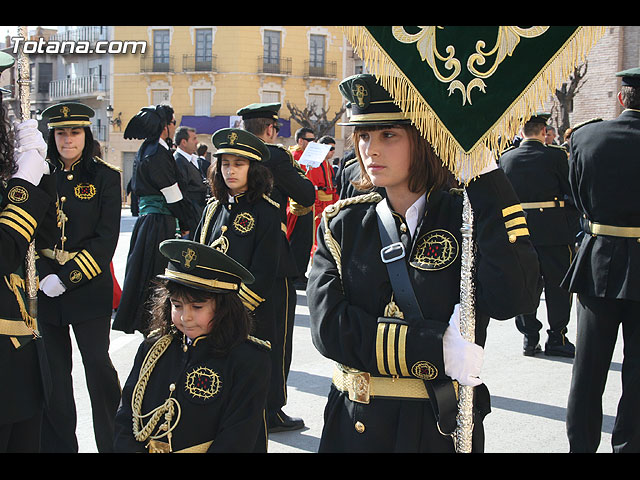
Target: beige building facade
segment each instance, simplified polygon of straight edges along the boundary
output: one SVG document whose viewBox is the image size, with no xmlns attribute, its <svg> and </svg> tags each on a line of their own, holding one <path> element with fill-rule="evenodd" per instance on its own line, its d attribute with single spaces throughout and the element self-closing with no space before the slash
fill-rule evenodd
<svg viewBox="0 0 640 480">
<path fill-rule="evenodd" d="M 166 103 L 174 107 L 177 124 L 196 128 L 199 142 L 207 144 L 212 152 L 211 136 L 217 129 L 236 125 L 238 120 L 235 114 L 240 107 L 257 102 L 281 102 L 280 118 L 283 125 L 278 142 L 288 146 L 294 144 L 294 134 L 299 125 L 290 118 L 287 102 L 302 109 L 311 104 L 327 110 L 330 118 L 343 107 L 338 85 L 342 79 L 358 71 L 357 60 L 345 39 L 341 27 L 333 26 L 113 26 L 113 40 L 125 42 L 146 42 L 146 50 L 112 55 L 110 97 L 113 114 L 110 135 L 105 147 L 107 160 L 123 169 L 123 189 L 131 176 L 134 157 L 141 141 L 123 139 L 128 121 L 144 106 Z M 333 133 L 339 143 L 337 153 L 341 155 L 345 133 L 339 125 Z"/>
</svg>

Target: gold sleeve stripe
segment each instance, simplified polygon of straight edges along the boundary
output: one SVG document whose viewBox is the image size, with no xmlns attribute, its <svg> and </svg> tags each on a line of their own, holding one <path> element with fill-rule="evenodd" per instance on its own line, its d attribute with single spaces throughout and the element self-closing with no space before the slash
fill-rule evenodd
<svg viewBox="0 0 640 480">
<path fill-rule="evenodd" d="M 389 368 L 389 373 L 397 377 L 398 373 L 396 366 L 395 357 L 396 347 L 395 345 L 397 324 L 390 324 L 388 328 L 387 342 L 387 356 Z"/>
<path fill-rule="evenodd" d="M 508 233 L 511 237 L 511 235 L 520 236 L 530 236 L 528 228 L 521 228 L 519 229 L 510 230 Z"/>
<path fill-rule="evenodd" d="M 254 311 L 255 310 L 255 306 L 247 302 L 243 299 L 241 297 L 242 302 L 246 308 L 250 311 Z"/>
<path fill-rule="evenodd" d="M 516 204 L 509 207 L 503 209 L 502 212 L 503 217 L 506 217 L 514 213 L 519 212 L 523 212 L 523 209 L 521 204 Z"/>
<path fill-rule="evenodd" d="M 22 235 L 27 241 L 27 242 L 31 242 L 31 235 L 23 228 L 13 220 L 1 216 L 0 220 L 0 224 L 4 224 L 11 228 L 12 230 L 16 231 Z"/>
<path fill-rule="evenodd" d="M 265 299 L 261 297 L 250 289 L 243 283 L 241 285 L 240 291 L 244 291 L 245 292 L 256 300 L 260 302 L 266 301 L 265 300 Z"/>
<path fill-rule="evenodd" d="M 74 258 L 78 259 L 78 263 L 81 262 L 85 265 L 86 269 L 90 272 L 91 276 L 92 277 L 93 277 L 97 276 L 100 272 L 94 268 L 93 264 L 92 263 L 88 258 L 86 252 L 86 250 L 84 250 L 80 252 Z"/>
<path fill-rule="evenodd" d="M 238 293 L 238 294 L 243 302 L 252 305 L 253 309 L 257 308 L 260 304 L 261 303 L 257 301 L 248 295 L 247 294 L 246 292 L 241 289 Z"/>
<path fill-rule="evenodd" d="M 377 362 L 378 370 L 381 375 L 388 375 L 384 363 L 384 340 L 385 332 L 387 324 L 379 323 L 378 326 L 376 340 L 376 358 Z"/>
<path fill-rule="evenodd" d="M 34 230 L 37 225 L 37 223 L 33 216 L 27 212 L 27 211 L 20 207 L 14 204 L 8 204 L 6 207 L 5 212 L 9 210 L 11 210 L 17 213 L 33 226 Z"/>
<path fill-rule="evenodd" d="M 407 366 L 406 361 L 406 344 L 408 329 L 408 325 L 401 325 L 399 329 L 398 350 L 398 358 L 400 370 L 401 375 L 405 376 L 409 376 L 410 372 Z"/>
<path fill-rule="evenodd" d="M 526 225 L 526 220 L 524 216 L 520 216 L 505 222 L 505 225 L 507 229 L 511 228 L 518 225 Z"/>
<path fill-rule="evenodd" d="M 35 232 L 35 226 L 28 222 L 22 217 L 12 212 L 4 211 L 0 216 L 0 217 L 5 218 L 11 219 L 22 226 L 32 237 Z"/>
<path fill-rule="evenodd" d="M 86 260 L 79 254 L 73 258 L 73 259 L 80 269 L 89 280 L 96 276 L 95 272 L 91 267 L 86 264 Z"/>
<path fill-rule="evenodd" d="M 98 274 L 102 272 L 102 271 L 98 264 L 95 260 L 93 256 L 85 249 L 80 252 L 82 253 L 97 272 Z"/>
</svg>

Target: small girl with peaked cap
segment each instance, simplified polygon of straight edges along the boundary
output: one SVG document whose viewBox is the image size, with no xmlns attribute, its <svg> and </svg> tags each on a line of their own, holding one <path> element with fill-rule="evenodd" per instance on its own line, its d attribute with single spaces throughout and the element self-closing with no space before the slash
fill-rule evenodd
<svg viewBox="0 0 640 480">
<path fill-rule="evenodd" d="M 165 272 L 158 276 L 160 282 L 153 297 L 151 334 L 139 347 L 131 372 L 123 389 L 122 399 L 116 418 L 115 451 L 160 453 L 177 452 L 249 452 L 266 450 L 266 438 L 260 441 L 259 436 L 264 430 L 264 408 L 270 371 L 269 344 L 250 336 L 251 320 L 238 295 L 241 284 L 252 284 L 253 275 L 233 259 L 211 247 L 187 240 L 176 239 L 163 242 L 158 248 L 169 261 Z"/>
</svg>

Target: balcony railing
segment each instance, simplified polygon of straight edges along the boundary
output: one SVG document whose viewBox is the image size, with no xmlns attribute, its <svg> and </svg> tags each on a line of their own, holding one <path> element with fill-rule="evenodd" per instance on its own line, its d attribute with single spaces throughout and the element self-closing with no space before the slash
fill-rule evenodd
<svg viewBox="0 0 640 480">
<path fill-rule="evenodd" d="M 311 64 L 313 63 L 309 61 L 305 61 L 304 77 L 314 77 L 335 78 L 337 75 L 337 66 L 336 62 L 328 62 L 317 65 Z"/>
<path fill-rule="evenodd" d="M 92 133 L 95 139 L 99 141 L 104 142 L 107 140 L 108 131 L 108 127 L 105 125 L 92 125 L 91 128 Z"/>
<path fill-rule="evenodd" d="M 86 41 L 93 43 L 97 41 L 108 40 L 108 27 L 104 26 L 83 26 L 79 28 L 57 33 L 51 36 L 48 40 L 63 41 Z"/>
<path fill-rule="evenodd" d="M 49 96 L 51 100 L 55 100 L 72 97 L 90 96 L 95 95 L 99 92 L 106 92 L 106 76 L 90 75 L 52 81 L 49 84 Z"/>
<path fill-rule="evenodd" d="M 161 73 L 174 72 L 174 56 L 163 57 L 145 56 L 141 56 L 140 64 L 140 68 L 141 72 L 154 73 Z"/>
<path fill-rule="evenodd" d="M 292 59 L 282 57 L 274 59 L 262 56 L 258 56 L 258 74 L 273 74 L 290 75 L 292 71 Z"/>
<path fill-rule="evenodd" d="M 182 68 L 184 72 L 217 72 L 217 57 L 214 55 L 209 58 L 203 59 L 198 58 L 194 55 L 183 55 L 183 63 Z"/>
</svg>

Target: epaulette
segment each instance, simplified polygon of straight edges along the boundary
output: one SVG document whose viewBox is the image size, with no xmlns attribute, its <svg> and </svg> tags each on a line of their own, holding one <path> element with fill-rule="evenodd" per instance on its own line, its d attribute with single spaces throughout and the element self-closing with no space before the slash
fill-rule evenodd
<svg viewBox="0 0 640 480">
<path fill-rule="evenodd" d="M 323 212 L 323 217 L 330 219 L 337 215 L 341 209 L 354 204 L 371 203 L 377 203 L 382 200 L 382 196 L 376 192 L 372 192 L 365 194 L 338 200 L 333 204 L 327 206 Z"/>
<path fill-rule="evenodd" d="M 122 171 L 123 170 L 116 166 L 105 161 L 99 157 L 98 156 L 94 156 L 93 158 L 94 162 L 101 164 L 102 164 L 113 170 L 121 173 Z"/>
<path fill-rule="evenodd" d="M 346 161 L 342 168 L 345 168 L 358 161 L 357 158 L 353 158 Z"/>
<path fill-rule="evenodd" d="M 278 209 L 280 208 L 280 204 L 265 194 L 262 194 L 263 198 L 269 203 L 274 206 Z"/>
<path fill-rule="evenodd" d="M 294 161 L 292 153 L 289 148 L 285 147 L 283 144 L 279 144 L 267 143 L 267 145 L 273 146 L 286 152 L 289 157 L 291 162 L 293 163 Z"/>
<path fill-rule="evenodd" d="M 269 341 L 259 339 L 259 338 L 249 335 L 247 338 L 248 341 L 265 349 L 270 351 L 271 349 L 271 345 Z"/>
<path fill-rule="evenodd" d="M 577 129 L 582 127 L 588 124 L 595 123 L 599 122 L 604 120 L 603 119 L 598 117 L 579 123 L 571 128 L 571 133 L 575 132 Z"/>
<path fill-rule="evenodd" d="M 568 155 L 569 154 L 568 149 L 560 145 L 550 144 L 547 145 L 547 147 L 549 147 L 561 150 L 564 153 Z"/>
<path fill-rule="evenodd" d="M 499 154 L 501 156 L 510 151 L 518 147 L 514 146 L 516 145 L 511 145 L 511 146 L 504 150 Z"/>
</svg>

